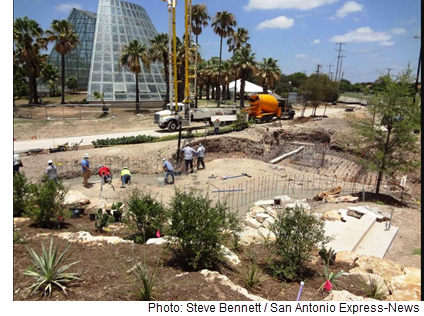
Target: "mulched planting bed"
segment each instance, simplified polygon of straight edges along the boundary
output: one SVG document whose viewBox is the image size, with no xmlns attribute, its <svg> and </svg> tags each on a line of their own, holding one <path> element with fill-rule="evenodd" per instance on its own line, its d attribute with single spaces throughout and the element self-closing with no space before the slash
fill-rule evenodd
<svg viewBox="0 0 424 316">
<path fill-rule="evenodd" d="M 155 299 L 166 301 L 229 301 L 248 300 L 244 296 L 217 281 L 212 282 L 206 281 L 203 275 L 199 272 L 189 272 L 185 271 L 173 262 L 171 253 L 166 246 L 131 244 L 122 244 L 112 245 L 104 243 L 97 245 L 90 245 L 79 243 L 72 243 L 69 252 L 73 254 L 65 263 L 81 261 L 68 271 L 78 273 L 83 280 L 70 283 L 67 297 L 59 290 L 53 291 L 52 297 L 43 297 L 41 293 L 30 297 L 25 289 L 32 284 L 33 278 L 23 275 L 24 270 L 32 266 L 32 261 L 26 247 L 33 248 L 37 253 L 41 253 L 41 241 L 47 248 L 51 238 L 50 234 L 69 232 L 88 231 L 94 236 L 102 235 L 94 231 L 94 223 L 89 221 L 88 215 L 84 214 L 81 218 L 67 220 L 68 225 L 66 229 L 59 229 L 51 230 L 47 229 L 33 228 L 30 221 L 17 224 L 21 237 L 26 237 L 26 244 L 14 244 L 14 300 L 71 300 L 94 301 L 137 300 L 138 298 L 134 290 L 134 275 L 128 272 L 136 263 L 143 262 L 145 258 L 151 272 L 158 264 L 157 277 L 157 287 Z M 237 253 L 242 263 L 235 267 L 225 264 L 219 265 L 218 272 L 227 276 L 234 284 L 244 287 L 243 275 L 250 265 L 250 258 L 252 254 L 256 254 L 258 267 L 265 269 L 269 255 L 264 245 L 252 245 Z M 291 301 L 296 299 L 299 288 L 299 282 L 287 283 L 274 278 L 264 272 L 263 276 L 265 280 L 253 289 L 248 289 L 249 293 L 271 300 Z M 310 272 L 305 278 L 306 283 L 302 297 L 303 301 L 317 301 L 322 300 L 328 295 L 318 292 L 318 288 L 325 282 L 322 266 L 318 260 L 309 264 Z M 356 295 L 362 294 L 354 289 L 355 280 L 351 277 L 342 277 L 340 287 Z M 120 230 L 113 232 L 104 233 L 103 236 L 118 236 L 122 238 L 128 238 L 132 233 L 120 223 Z M 59 246 L 60 254 L 69 242 L 54 236 L 55 243 Z M 330 268 L 336 272 L 343 270 L 348 271 L 351 267 L 336 264 Z M 49 234 L 41 236 L 34 237 L 38 234 Z"/>
</svg>

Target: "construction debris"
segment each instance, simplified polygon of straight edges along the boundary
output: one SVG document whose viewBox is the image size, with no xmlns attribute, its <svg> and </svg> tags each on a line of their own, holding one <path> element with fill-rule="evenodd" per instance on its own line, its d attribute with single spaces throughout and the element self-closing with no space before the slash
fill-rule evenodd
<svg viewBox="0 0 424 316">
<path fill-rule="evenodd" d="M 314 199 L 316 201 L 321 201 L 325 198 L 327 197 L 327 198 L 332 195 L 336 195 L 341 193 L 342 192 L 342 188 L 340 186 L 329 191 L 319 193 Z"/>
<path fill-rule="evenodd" d="M 293 151 L 276 158 L 270 161 L 271 164 L 275 164 L 294 155 L 300 152 L 306 148 L 303 146 Z"/>
</svg>

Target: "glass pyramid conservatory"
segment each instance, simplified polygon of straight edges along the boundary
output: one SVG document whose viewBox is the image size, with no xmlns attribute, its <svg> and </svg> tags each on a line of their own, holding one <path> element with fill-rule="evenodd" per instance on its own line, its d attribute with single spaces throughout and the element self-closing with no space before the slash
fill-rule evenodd
<svg viewBox="0 0 424 316">
<path fill-rule="evenodd" d="M 127 68 L 120 65 L 119 60 L 124 46 L 135 39 L 149 47 L 150 41 L 158 33 L 145 9 L 138 5 L 123 1 L 111 0 L 99 0 L 98 12 L 96 14 L 81 10 L 73 9 L 68 19 L 73 25 L 80 38 L 82 44 L 66 56 L 66 77 L 77 76 L 81 89 L 86 88 L 88 92 L 87 101 L 99 101 L 92 95 L 96 91 L 104 93 L 104 100 L 108 102 L 134 102 L 136 98 L 135 75 Z M 139 75 L 139 92 L 141 101 L 159 101 L 165 99 L 166 89 L 165 81 L 163 77 L 163 65 L 159 63 L 152 63 L 150 71 L 144 69 Z M 49 61 L 60 69 L 60 58 L 53 48 Z"/>
</svg>

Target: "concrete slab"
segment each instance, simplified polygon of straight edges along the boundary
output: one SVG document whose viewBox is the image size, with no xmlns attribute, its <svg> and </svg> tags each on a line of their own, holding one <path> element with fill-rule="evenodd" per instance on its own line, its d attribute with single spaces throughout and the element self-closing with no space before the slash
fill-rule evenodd
<svg viewBox="0 0 424 316">
<path fill-rule="evenodd" d="M 253 204 L 256 206 L 263 206 L 274 205 L 274 200 L 261 200 L 256 202 Z"/>
<path fill-rule="evenodd" d="M 391 226 L 390 230 L 386 232 L 386 223 L 375 223 L 364 238 L 358 245 L 354 251 L 355 252 L 362 255 L 378 257 L 378 258 L 383 259 L 386 253 L 387 252 L 396 236 L 399 229 L 398 227 Z"/>
<path fill-rule="evenodd" d="M 348 207 L 348 211 L 370 216 L 375 216 L 379 222 L 386 221 L 390 220 L 390 215 L 381 211 L 380 209 L 376 208 L 369 207 L 368 205 L 364 205 L 366 206 L 362 206 Z"/>
<path fill-rule="evenodd" d="M 361 219 L 349 218 L 347 222 L 343 222 L 339 221 L 337 222 L 325 221 L 325 227 L 326 235 L 334 237 L 334 240 L 330 242 L 327 246 L 327 248 L 332 248 L 336 251 L 345 251 L 352 252 L 358 245 L 374 224 L 376 221 L 375 217 L 369 216 L 364 215 Z"/>
</svg>

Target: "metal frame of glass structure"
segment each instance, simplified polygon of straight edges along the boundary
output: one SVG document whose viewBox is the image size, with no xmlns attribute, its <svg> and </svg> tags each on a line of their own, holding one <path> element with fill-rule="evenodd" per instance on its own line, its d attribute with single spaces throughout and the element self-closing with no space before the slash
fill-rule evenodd
<svg viewBox="0 0 424 316">
<path fill-rule="evenodd" d="M 138 5 L 123 1 L 111 0 L 99 0 L 95 35 L 88 90 L 87 101 L 96 101 L 93 95 L 93 91 L 103 92 L 105 101 L 136 101 L 135 75 L 126 67 L 122 67 L 119 62 L 123 47 L 133 40 L 137 40 L 149 47 L 151 41 L 158 33 L 145 9 Z M 142 73 L 139 74 L 139 89 L 140 101 L 164 100 L 166 92 L 166 84 L 163 75 L 163 65 L 159 63 L 152 63 L 150 71 L 143 67 Z"/>
<path fill-rule="evenodd" d="M 96 23 L 96 14 L 89 12 L 73 8 L 67 20 L 72 24 L 75 31 L 78 35 L 81 43 L 77 48 L 70 51 L 65 57 L 66 74 L 65 74 L 66 78 L 72 77 L 76 77 L 79 86 L 78 89 L 86 90 L 88 86 L 92 55 Z M 56 52 L 55 48 L 53 48 L 48 59 L 48 63 L 61 70 L 61 55 Z"/>
</svg>

